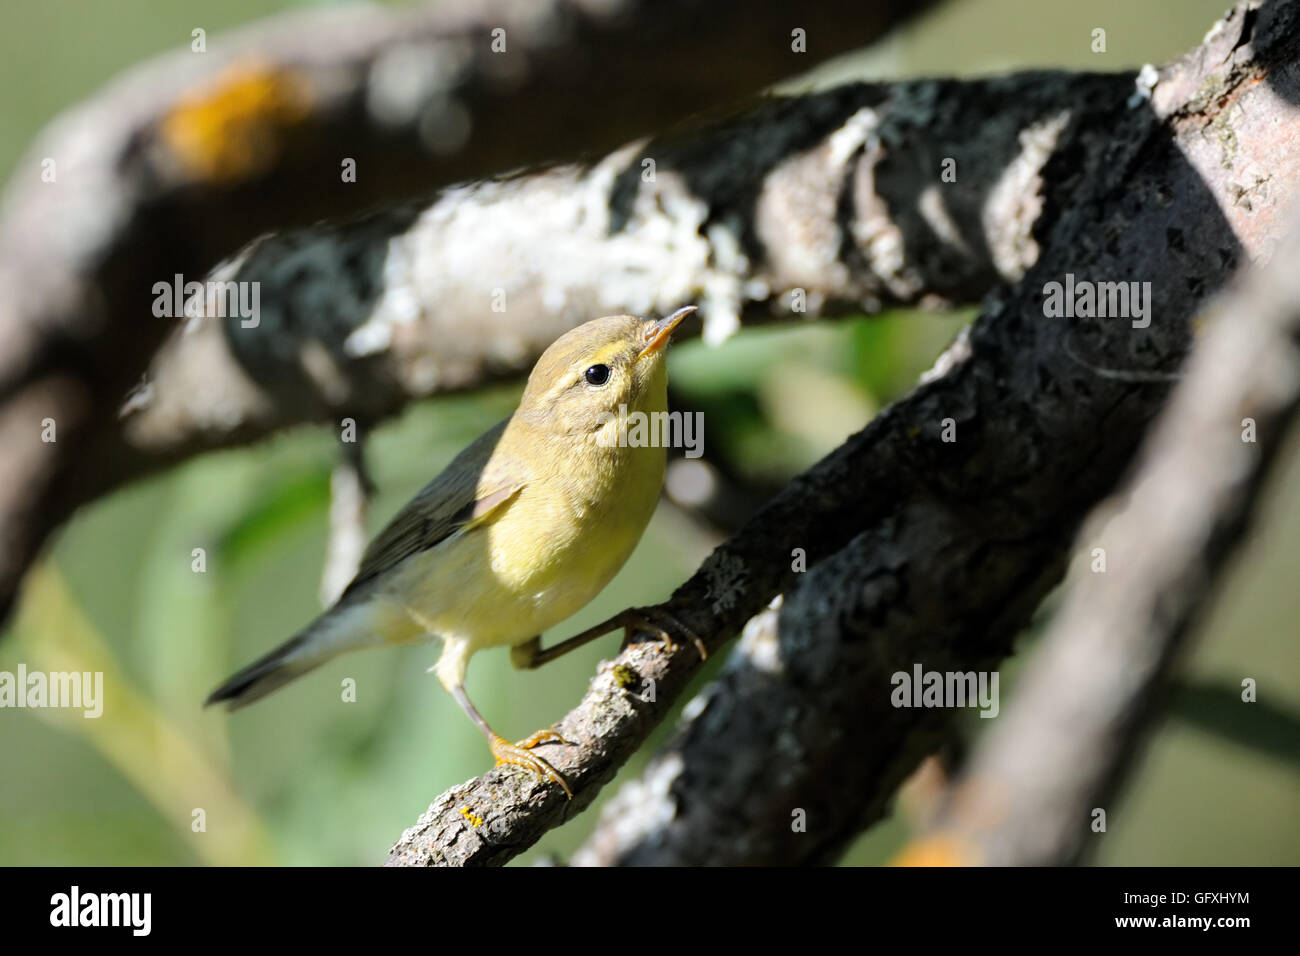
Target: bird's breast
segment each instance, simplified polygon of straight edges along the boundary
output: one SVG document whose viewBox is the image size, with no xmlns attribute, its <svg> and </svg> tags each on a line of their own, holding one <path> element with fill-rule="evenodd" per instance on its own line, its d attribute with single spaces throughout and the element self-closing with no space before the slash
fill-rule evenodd
<svg viewBox="0 0 1300 956">
<path fill-rule="evenodd" d="M 419 605 L 419 614 L 439 635 L 468 638 L 476 648 L 518 643 L 556 625 L 590 602 L 626 562 L 646 528 L 657 501 L 664 474 L 665 456 L 663 448 L 634 448 L 585 458 L 581 467 L 559 468 L 535 477 L 497 518 L 467 534 L 450 539 L 413 561 L 402 590 Z"/>
</svg>

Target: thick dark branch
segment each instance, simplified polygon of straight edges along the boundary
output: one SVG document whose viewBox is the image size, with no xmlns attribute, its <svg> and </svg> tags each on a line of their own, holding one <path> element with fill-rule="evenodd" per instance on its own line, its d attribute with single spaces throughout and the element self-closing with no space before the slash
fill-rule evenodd
<svg viewBox="0 0 1300 956">
<path fill-rule="evenodd" d="M 1000 865 L 1048 865 L 1075 861 L 1105 838 L 1093 829 L 1095 807 L 1113 813 L 1115 795 L 1167 698 L 1169 677 L 1224 566 L 1245 533 L 1269 467 L 1293 427 L 1300 402 L 1300 231 L 1298 227 L 1268 263 L 1211 310 L 1208 330 L 1189 363 L 1187 373 L 1144 448 L 1136 477 L 1092 514 L 1082 540 L 1092 566 L 1100 548 L 1106 573 L 1080 573 L 1041 647 L 1023 673 L 1014 705 L 981 744 L 928 831 L 906 855 L 915 861 Z"/>
<path fill-rule="evenodd" d="M 82 502 L 164 460 L 122 441 L 116 411 L 173 324 L 153 317 L 154 285 L 180 275 L 192 281 L 262 233 L 351 215 L 452 181 L 605 150 L 703 109 L 717 107 L 879 36 L 916 4 L 835 0 L 814 6 L 784 1 L 755 7 L 730 0 L 702 5 L 688 0 L 494 0 L 449 1 L 406 9 L 372 5 L 294 13 L 227 36 L 207 37 L 206 52 L 181 51 L 141 66 L 52 124 L 20 163 L 6 194 L 0 242 L 0 433 L 9 439 L 0 494 L 0 618 L 20 575 L 48 532 Z M 264 421 L 249 422 L 233 367 L 212 372 L 235 392 L 213 397 L 208 414 L 236 416 L 228 428 L 248 438 L 267 432 Z M 378 246 L 342 263 L 350 274 L 374 264 Z M 40 441 L 45 418 L 56 421 L 58 442 Z M 805 30 L 808 54 L 793 52 L 791 32 Z M 314 303 L 328 302 L 332 286 L 316 287 Z M 344 178 L 344 161 L 355 161 L 355 178 Z M 295 351 L 303 342 L 291 337 L 280 346 Z"/>
<path fill-rule="evenodd" d="M 665 862 L 692 860 L 764 862 L 826 860 L 880 813 L 894 786 L 948 730 L 943 712 L 892 708 L 890 674 L 921 662 L 931 670 L 986 669 L 1009 652 L 1012 636 L 1060 575 L 1073 536 L 1087 509 L 1113 487 L 1164 398 L 1190 343 L 1190 319 L 1240 262 L 1270 252 L 1300 181 L 1300 110 L 1296 109 L 1297 9 L 1279 2 L 1247 16 L 1241 6 L 1188 57 L 1162 71 L 1150 98 L 1115 96 L 1103 132 L 1088 129 L 1069 154 L 1051 153 L 1041 178 L 1047 183 L 1040 258 L 1016 288 L 989 298 L 977 323 L 920 387 L 794 483 L 708 559 L 670 601 L 675 614 L 716 648 L 779 593 L 789 594 L 778 619 L 779 643 L 733 669 L 640 792 L 660 794 L 643 820 L 597 845 L 593 859 Z M 389 856 L 393 863 L 499 863 L 583 806 L 641 740 L 697 664 L 686 647 L 670 664 L 646 650 L 626 650 L 559 726 L 581 746 L 555 757 L 579 788 L 573 804 L 511 771 L 494 771 L 439 799 Z M 1091 282 L 1151 282 L 1150 324 L 1136 328 L 1130 319 L 1045 315 L 1044 286 L 1067 275 Z M 628 702 L 610 676 L 622 667 L 658 679 L 656 703 Z M 804 549 L 813 570 L 802 576 L 791 568 L 794 548 Z M 791 810 L 808 808 L 808 832 L 791 832 Z M 748 667 L 758 672 L 741 684 L 734 675 Z M 462 806 L 485 822 L 466 824 Z"/>
</svg>

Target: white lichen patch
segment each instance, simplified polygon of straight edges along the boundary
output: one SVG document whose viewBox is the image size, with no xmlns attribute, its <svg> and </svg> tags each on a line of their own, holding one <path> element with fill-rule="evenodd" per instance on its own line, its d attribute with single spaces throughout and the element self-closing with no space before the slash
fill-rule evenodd
<svg viewBox="0 0 1300 956">
<path fill-rule="evenodd" d="M 703 340 L 710 345 L 719 345 L 740 329 L 744 298 L 749 291 L 743 279 L 749 272 L 749 261 L 742 251 L 739 236 L 734 229 L 719 222 L 710 225 L 707 230 L 707 238 L 714 251 L 713 267 L 705 278 L 700 304 L 703 315 Z"/>
<path fill-rule="evenodd" d="M 765 248 L 773 284 L 781 288 L 841 288 L 848 280 L 848 270 L 841 260 L 844 234 L 837 221 L 838 190 L 833 186 L 852 173 L 855 158 L 865 149 L 875 152 L 880 118 L 874 109 L 865 107 L 855 112 L 818 147 L 793 155 L 776 165 L 766 177 L 755 215 L 755 229 Z"/>
<path fill-rule="evenodd" d="M 344 344 L 344 351 L 352 357 L 360 357 L 388 349 L 392 345 L 395 325 L 415 323 L 422 312 L 413 287 L 414 265 L 410 258 L 410 247 L 397 239 L 389 241 L 382 269 L 383 291 L 368 319 L 348 336 Z"/>
<path fill-rule="evenodd" d="M 969 359 L 971 355 L 971 349 L 969 340 L 970 326 L 966 326 L 961 329 L 953 342 L 939 356 L 930 369 L 923 373 L 919 378 L 919 384 L 924 385 L 946 376 L 951 370 Z"/>
<path fill-rule="evenodd" d="M 907 266 L 906 249 L 903 234 L 888 205 L 879 194 L 875 185 L 875 165 L 883 157 L 878 153 L 869 161 L 860 163 L 856 173 L 857 181 L 854 187 L 856 207 L 851 229 L 854 244 L 870 266 L 871 272 L 885 288 L 900 299 L 909 299 L 920 291 L 925 284 L 921 276 Z"/>
<path fill-rule="evenodd" d="M 704 713 L 708 706 L 708 701 L 709 693 L 705 691 L 692 698 L 684 705 L 681 716 L 683 721 L 687 722 L 691 722 L 695 720 Z"/>
<path fill-rule="evenodd" d="M 1126 106 L 1131 110 L 1150 102 L 1154 90 L 1159 81 L 1159 74 L 1155 66 L 1151 64 L 1144 64 L 1135 78 L 1135 89 L 1126 102 Z"/>
<path fill-rule="evenodd" d="M 1003 279 L 1011 282 L 1018 281 L 1039 256 L 1040 249 L 1032 237 L 1032 229 L 1043 208 L 1042 171 L 1072 116 L 1067 109 L 1021 131 L 1019 137 L 1020 152 L 1006 167 L 991 191 L 981 212 L 982 223 L 994 265 Z"/>
<path fill-rule="evenodd" d="M 879 114 L 871 107 L 863 107 L 854 113 L 841 127 L 831 134 L 827 142 L 829 160 L 833 165 L 842 166 L 846 163 L 864 147 L 873 148 L 880 122 Z"/>
<path fill-rule="evenodd" d="M 726 669 L 750 668 L 779 678 L 784 676 L 785 668 L 781 652 L 777 622 L 779 611 L 783 602 L 783 595 L 777 595 L 765 610 L 756 615 L 747 622 L 735 650 L 728 660 Z"/>
<path fill-rule="evenodd" d="M 918 198 L 918 209 L 927 224 L 938 238 L 944 243 L 960 250 L 966 256 L 972 255 L 960 232 L 960 228 L 952 217 L 947 208 L 942 188 L 937 184 L 932 183 L 923 189 Z"/>
</svg>

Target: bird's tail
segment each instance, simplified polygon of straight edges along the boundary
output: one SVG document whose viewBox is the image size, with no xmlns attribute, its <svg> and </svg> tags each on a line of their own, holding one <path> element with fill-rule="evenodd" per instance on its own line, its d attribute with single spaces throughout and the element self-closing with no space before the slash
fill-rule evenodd
<svg viewBox="0 0 1300 956">
<path fill-rule="evenodd" d="M 205 702 L 205 707 L 217 703 L 226 703 L 229 710 L 236 710 L 254 702 L 348 650 L 362 645 L 352 628 L 357 608 L 336 608 L 324 614 L 297 635 L 236 673 L 211 693 Z"/>
</svg>

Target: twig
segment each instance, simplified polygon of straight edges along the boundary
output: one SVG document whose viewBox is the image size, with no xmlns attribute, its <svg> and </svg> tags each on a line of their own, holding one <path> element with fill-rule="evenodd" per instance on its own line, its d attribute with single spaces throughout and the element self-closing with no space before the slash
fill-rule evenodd
<svg viewBox="0 0 1300 956">
<path fill-rule="evenodd" d="M 329 534 L 319 594 L 323 607 L 332 605 L 356 575 L 368 540 L 366 521 L 368 506 L 373 487 L 365 467 L 363 442 L 359 440 L 341 442 L 342 456 L 331 475 L 331 502 L 329 516 Z"/>
</svg>

